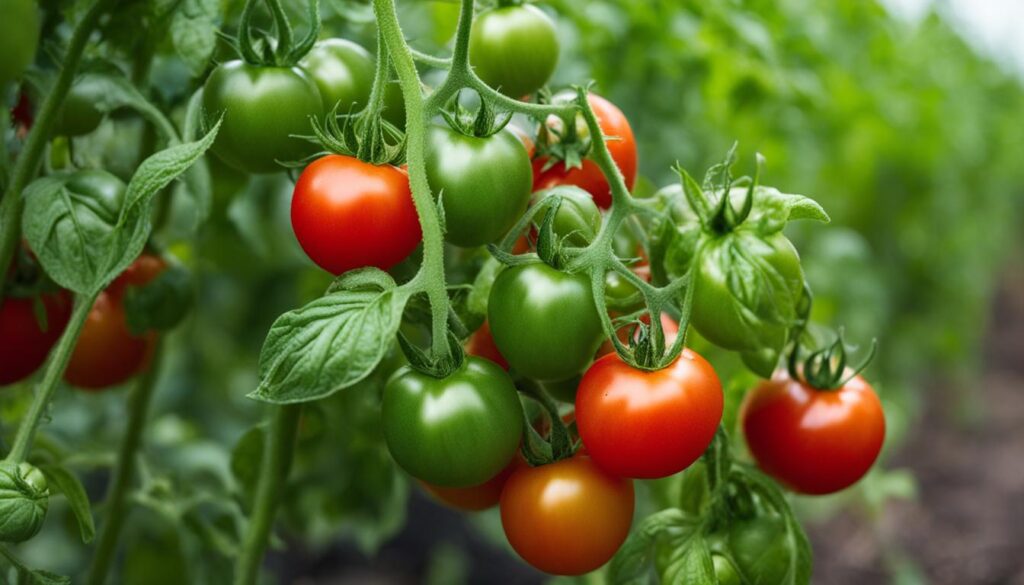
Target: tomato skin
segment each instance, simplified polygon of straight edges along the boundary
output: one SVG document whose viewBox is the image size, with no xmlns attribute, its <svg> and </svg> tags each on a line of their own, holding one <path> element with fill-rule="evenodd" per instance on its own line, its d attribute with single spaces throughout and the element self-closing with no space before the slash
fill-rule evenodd
<svg viewBox="0 0 1024 585">
<path fill-rule="evenodd" d="M 147 368 L 158 337 L 155 331 L 146 332 L 139 336 L 134 335 L 129 331 L 123 300 L 128 287 L 143 286 L 158 276 L 166 267 L 166 263 L 159 257 L 144 253 L 98 296 L 85 322 L 64 374 L 65 381 L 78 388 L 94 391 L 121 384 Z"/>
<path fill-rule="evenodd" d="M 0 55 L 4 55 L 0 60 L 0 88 L 19 78 L 34 60 L 40 36 L 40 18 L 38 2 L 31 0 L 7 0 L 2 3 L 3 18 L 0 22 Z"/>
<path fill-rule="evenodd" d="M 435 485 L 446 487 L 466 487 L 479 485 L 491 479 L 507 465 L 519 447 L 522 431 L 522 409 L 515 387 L 506 373 L 490 361 L 468 356 L 460 369 L 443 379 L 437 379 L 408 367 L 399 368 L 385 386 L 382 410 L 383 430 L 389 449 L 397 463 L 413 476 Z"/>
<path fill-rule="evenodd" d="M 310 116 L 322 117 L 323 103 L 317 86 L 304 71 L 296 67 L 265 67 L 246 64 L 238 59 L 219 65 L 206 81 L 202 94 L 207 126 L 212 126 L 223 112 L 224 120 L 211 150 L 225 163 L 239 170 L 251 173 L 271 173 L 285 170 L 277 161 L 287 162 L 301 160 L 318 150 L 313 144 L 290 135 L 312 135 Z"/>
<path fill-rule="evenodd" d="M 532 172 L 530 161 L 522 142 L 513 134 L 504 130 L 485 138 L 464 135 L 450 128 L 435 126 L 429 130 L 427 141 L 426 171 L 431 190 L 442 197 L 446 229 L 445 238 L 449 242 L 462 247 L 475 247 L 494 242 L 504 236 L 513 226 L 526 209 L 531 194 Z"/>
<path fill-rule="evenodd" d="M 695 352 L 685 349 L 675 362 L 662 370 L 648 371 L 633 368 L 614 353 L 600 358 L 584 373 L 576 397 L 576 420 L 580 436 L 594 462 L 613 475 L 642 479 L 654 479 L 673 475 L 688 467 L 701 456 L 713 439 L 722 416 L 724 403 L 721 383 L 710 364 Z"/>
<path fill-rule="evenodd" d="M 481 13 L 474 22 L 470 38 L 470 61 L 476 73 L 485 83 L 510 97 L 518 98 L 537 91 L 547 83 L 557 64 L 559 55 L 559 43 L 555 25 L 548 16 L 534 6 L 522 5 L 495 8 Z"/>
<path fill-rule="evenodd" d="M 623 175 L 627 189 L 632 190 L 637 177 L 638 161 L 637 149 L 634 135 L 626 117 L 614 104 L 596 94 L 589 94 L 589 101 L 605 137 L 616 137 L 606 141 L 609 152 Z M 548 161 L 547 157 L 534 158 L 534 192 L 558 185 L 575 185 L 590 193 L 599 207 L 606 209 L 612 205 L 611 187 L 596 163 L 588 157 L 583 159 L 581 167 L 567 168 L 564 162 L 560 161 L 545 170 Z"/>
<path fill-rule="evenodd" d="M 488 303 L 488 317 L 494 341 L 501 354 L 516 372 L 532 379 L 546 381 L 567 379 L 583 370 L 591 360 L 603 337 L 603 332 L 587 275 L 581 274 L 569 275 L 540 262 L 507 268 L 500 273 L 493 284 Z"/>
<path fill-rule="evenodd" d="M 595 239 L 601 228 L 603 218 L 600 210 L 587 192 L 575 186 L 557 186 L 548 190 L 534 192 L 534 203 L 538 204 L 546 198 L 556 194 L 561 196 L 562 200 L 553 220 L 552 228 L 557 239 L 570 246 L 583 247 L 588 245 Z M 545 211 L 534 217 L 534 223 L 539 226 L 543 225 L 550 211 Z"/>
<path fill-rule="evenodd" d="M 425 482 L 421 482 L 425 489 L 429 493 L 442 503 L 456 509 L 468 511 L 480 511 L 492 508 L 499 503 L 504 486 L 511 475 L 521 467 L 527 465 L 521 456 L 517 454 L 510 463 L 495 476 L 481 484 L 474 486 L 459 488 L 437 486 Z"/>
<path fill-rule="evenodd" d="M 745 397 L 740 414 L 748 445 L 753 456 L 762 469 L 795 492 L 811 495 L 829 494 L 845 489 L 864 476 L 877 459 L 885 438 L 885 420 L 880 401 L 871 386 L 860 376 L 856 376 L 838 390 L 818 390 L 780 373 L 771 380 L 763 381 Z"/>
<path fill-rule="evenodd" d="M 339 114 L 355 113 L 362 109 L 368 102 L 372 87 L 375 72 L 374 59 L 366 49 L 354 42 L 344 39 L 334 38 L 319 41 L 300 63 L 301 67 L 317 85 L 325 113 L 329 112 L 337 105 Z"/>
<path fill-rule="evenodd" d="M 53 131 L 55 135 L 59 135 L 75 137 L 88 134 L 97 129 L 103 119 L 104 115 L 95 105 L 96 101 L 102 98 L 104 87 L 85 75 L 77 80 L 67 93 L 59 115 L 55 122 Z"/>
<path fill-rule="evenodd" d="M 556 575 L 581 575 L 598 569 L 614 556 L 628 535 L 634 512 L 635 495 L 631 480 L 612 476 L 602 470 L 587 457 L 578 456 L 538 467 L 523 467 L 510 477 L 502 494 L 500 506 L 503 528 L 510 544 L 524 560 L 539 570 Z"/>
<path fill-rule="evenodd" d="M 510 368 L 508 363 L 501 354 L 494 342 L 489 324 L 485 321 L 478 330 L 474 332 L 466 342 L 466 352 L 471 355 L 483 358 L 491 361 L 507 371 Z"/>
<path fill-rule="evenodd" d="M 291 207 L 291 222 L 296 237 L 307 255 L 322 268 L 336 275 L 357 268 L 372 266 L 386 270 L 406 258 L 421 241 L 422 236 L 406 173 L 393 166 L 376 166 L 348 156 L 328 155 L 313 162 L 303 171 L 295 185 Z"/>
<path fill-rule="evenodd" d="M 0 386 L 11 384 L 29 377 L 39 369 L 62 334 L 70 318 L 72 307 L 72 297 L 67 291 L 63 290 L 56 293 L 42 295 L 40 299 L 46 311 L 46 331 L 42 330 L 34 314 L 33 299 L 25 298 L 5 297 L 0 304 Z"/>
</svg>

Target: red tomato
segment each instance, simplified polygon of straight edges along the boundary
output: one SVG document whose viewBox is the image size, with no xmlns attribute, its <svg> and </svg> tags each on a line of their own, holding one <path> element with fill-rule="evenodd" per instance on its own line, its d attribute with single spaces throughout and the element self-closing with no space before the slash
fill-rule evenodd
<svg viewBox="0 0 1024 585">
<path fill-rule="evenodd" d="M 407 175 L 394 166 L 376 166 L 348 156 L 328 155 L 312 163 L 304 170 L 295 186 L 291 209 L 292 226 L 299 243 L 310 258 L 325 270 L 337 275 L 353 269 L 371 266 L 386 270 L 406 258 L 416 247 L 422 238 L 418 217 L 412 198 Z"/>
<path fill-rule="evenodd" d="M 503 528 L 510 544 L 524 560 L 541 571 L 558 575 L 581 575 L 598 569 L 614 556 L 628 535 L 634 511 L 634 490 L 631 480 L 612 476 L 598 468 L 587 456 L 578 456 L 542 466 L 521 468 L 508 479 L 502 494 L 500 505 Z"/>
<path fill-rule="evenodd" d="M 65 290 L 56 293 L 44 295 L 41 298 L 46 314 L 46 330 L 41 329 L 33 310 L 33 299 L 8 297 L 0 303 L 0 386 L 11 384 L 31 376 L 43 363 L 65 329 L 71 315 L 72 305 L 71 295 Z"/>
<path fill-rule="evenodd" d="M 73 386 L 88 390 L 98 390 L 120 384 L 143 371 L 148 366 L 157 338 L 156 332 L 147 332 L 140 336 L 133 335 L 128 328 L 125 311 L 122 302 L 127 288 L 131 286 L 143 286 L 160 274 L 166 267 L 166 263 L 159 257 L 144 253 L 108 286 L 97 298 L 88 316 L 64 374 L 64 379 Z"/>
<path fill-rule="evenodd" d="M 445 487 L 433 485 L 426 482 L 421 482 L 425 489 L 441 502 L 453 508 L 469 511 L 480 511 L 491 508 L 499 503 L 504 486 L 513 473 L 526 464 L 521 455 L 517 452 L 516 457 L 500 472 L 495 477 L 480 485 L 462 488 Z"/>
<path fill-rule="evenodd" d="M 692 350 L 685 349 L 675 362 L 662 370 L 648 371 L 632 368 L 613 352 L 593 363 L 581 380 L 576 399 L 576 422 L 581 439 L 595 463 L 616 476 L 650 479 L 677 474 L 698 459 L 712 441 L 723 414 L 723 395 L 720 381 L 710 364 Z"/>
<path fill-rule="evenodd" d="M 858 375 L 837 390 L 820 390 L 781 374 L 764 382 L 746 395 L 740 414 L 750 451 L 763 470 L 794 491 L 814 495 L 829 494 L 846 488 L 862 478 L 877 459 L 884 441 L 885 421 L 880 401 L 871 386 Z"/>
<path fill-rule="evenodd" d="M 607 146 L 613 159 L 624 176 L 626 187 L 632 190 L 637 174 L 638 159 L 635 139 L 629 123 L 622 112 L 614 104 L 595 94 L 590 94 L 589 99 L 603 133 L 607 138 Z M 577 185 L 590 193 L 600 208 L 610 208 L 612 201 L 611 190 L 607 180 L 596 163 L 588 157 L 583 160 L 581 167 L 567 168 L 564 162 L 558 162 L 546 170 L 547 158 L 541 157 L 534 160 L 534 192 L 560 185 Z"/>
<path fill-rule="evenodd" d="M 502 368 L 507 371 L 510 367 L 494 343 L 489 324 L 485 321 L 478 330 L 474 332 L 466 342 L 466 352 L 470 355 L 484 358 L 493 362 Z"/>
</svg>

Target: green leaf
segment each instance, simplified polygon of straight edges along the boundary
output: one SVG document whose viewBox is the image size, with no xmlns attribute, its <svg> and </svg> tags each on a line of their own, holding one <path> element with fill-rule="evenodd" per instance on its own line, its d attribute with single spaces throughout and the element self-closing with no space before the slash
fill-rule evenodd
<svg viewBox="0 0 1024 585">
<path fill-rule="evenodd" d="M 8 562 L 17 571 L 19 579 L 19 583 L 26 583 L 30 585 L 70 585 L 71 581 L 70 577 L 59 575 L 48 571 L 31 569 L 25 565 L 12 554 L 6 547 L 0 546 L 0 556 L 4 557 Z"/>
<path fill-rule="evenodd" d="M 713 562 L 707 542 L 699 530 L 672 537 L 669 542 L 671 549 L 666 566 L 662 569 L 660 582 L 664 584 L 677 585 L 692 585 L 703 584 L 712 585 L 717 583 Z"/>
<path fill-rule="evenodd" d="M 748 467 L 734 467 L 734 476 L 750 486 L 778 516 L 771 515 L 759 517 L 756 522 L 769 526 L 774 522 L 780 526 L 774 531 L 782 534 L 781 538 L 777 535 L 763 536 L 764 528 L 760 528 L 761 534 L 754 533 L 753 547 L 746 546 L 748 560 L 735 563 L 744 575 L 745 582 L 754 585 L 806 585 L 810 583 L 813 557 L 809 540 L 777 483 L 755 469 Z M 736 559 L 742 551 L 733 550 L 733 555 Z M 778 568 L 781 562 L 785 564 L 783 570 Z"/>
<path fill-rule="evenodd" d="M 128 286 L 124 296 L 124 306 L 128 328 L 134 334 L 139 335 L 150 330 L 166 331 L 175 327 L 188 313 L 192 306 L 194 294 L 190 272 L 178 265 L 171 265 L 155 279 L 143 286 Z"/>
<path fill-rule="evenodd" d="M 51 486 L 64 495 L 78 523 L 82 540 L 86 544 L 92 542 L 95 536 L 95 527 L 88 496 L 78 478 L 67 469 L 59 465 L 41 465 L 40 469 L 46 477 Z"/>
<path fill-rule="evenodd" d="M 802 195 L 783 193 L 772 187 L 757 186 L 753 198 L 753 208 L 748 218 L 743 225 L 748 226 L 753 226 L 756 231 L 763 235 L 771 234 L 782 230 L 789 221 L 807 219 L 828 223 L 830 218 L 821 205 L 812 199 Z M 732 202 L 742 201 L 746 194 L 747 188 L 735 188 L 730 191 L 730 198 Z"/>
<path fill-rule="evenodd" d="M 217 20 L 219 16 L 220 0 L 183 0 L 174 13 L 170 26 L 171 39 L 176 52 L 189 67 L 194 74 L 199 74 L 205 69 L 216 46 L 217 34 Z"/>
<path fill-rule="evenodd" d="M 205 157 L 196 161 L 175 187 L 172 212 L 175 218 L 182 218 L 168 224 L 181 225 L 185 228 L 185 236 L 193 234 L 208 218 L 212 207 L 213 191 L 213 183 L 208 163 Z M 190 98 L 185 115 L 182 136 L 184 141 L 194 141 L 201 131 L 202 87 Z"/>
<path fill-rule="evenodd" d="M 660 538 L 667 535 L 672 528 L 677 532 L 681 529 L 683 534 L 690 534 L 698 532 L 699 522 L 678 509 L 670 508 L 648 516 L 635 527 L 608 567 L 608 582 L 618 585 L 646 583 L 656 552 L 656 546 Z"/>
<path fill-rule="evenodd" d="M 75 81 L 75 86 L 80 91 L 86 92 L 92 103 L 100 112 L 107 113 L 126 107 L 134 110 L 153 125 L 167 143 L 177 143 L 179 139 L 174 126 L 160 110 L 150 102 L 122 72 L 114 65 L 105 63 L 82 75 Z"/>
<path fill-rule="evenodd" d="M 317 400 L 358 382 L 370 374 L 388 350 L 397 331 L 409 294 L 400 289 L 377 291 L 356 290 L 334 292 L 279 317 L 271 327 L 260 356 L 260 385 L 249 397 L 268 402 L 280 404 Z"/>
</svg>

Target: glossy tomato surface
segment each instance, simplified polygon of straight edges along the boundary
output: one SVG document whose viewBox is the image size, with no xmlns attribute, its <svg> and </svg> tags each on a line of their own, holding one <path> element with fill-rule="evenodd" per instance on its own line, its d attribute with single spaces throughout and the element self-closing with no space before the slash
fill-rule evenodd
<svg viewBox="0 0 1024 585">
<path fill-rule="evenodd" d="M 336 38 L 319 41 L 300 63 L 300 67 L 308 73 L 317 86 L 323 103 L 324 113 L 330 112 L 336 105 L 338 114 L 346 114 L 358 112 L 367 104 L 371 91 L 375 72 L 374 59 L 365 48 L 349 40 Z"/>
<path fill-rule="evenodd" d="M 624 477 L 651 479 L 674 475 L 689 466 L 700 457 L 713 439 L 722 416 L 724 403 L 721 383 L 710 364 L 695 352 L 685 349 L 675 362 L 662 370 L 650 371 L 633 368 L 613 352 L 596 361 L 583 376 L 576 397 L 576 421 L 581 438 L 594 462 L 612 474 Z"/>
<path fill-rule="evenodd" d="M 0 303 L 0 386 L 11 384 L 31 376 L 44 362 L 66 327 L 70 317 L 72 308 L 72 297 L 66 290 L 61 292 L 42 295 L 39 300 L 43 304 L 45 315 L 45 323 L 41 324 L 35 314 L 32 298 L 22 298 L 6 297 Z"/>
<path fill-rule="evenodd" d="M 489 324 L 485 321 L 478 330 L 473 333 L 467 341 L 465 347 L 467 354 L 487 359 L 498 365 L 503 369 L 507 371 L 509 367 L 508 363 L 501 354 L 494 342 L 491 332 Z"/>
<path fill-rule="evenodd" d="M 557 65 L 559 54 L 559 43 L 555 26 L 549 17 L 536 7 L 529 5 L 499 7 L 484 11 L 474 21 L 470 39 L 470 61 L 477 75 L 490 86 L 511 97 L 519 98 L 539 90 L 549 79 Z"/>
<path fill-rule="evenodd" d="M 158 256 L 143 254 L 98 296 L 85 322 L 64 374 L 64 379 L 71 385 L 88 390 L 98 390 L 121 384 L 141 372 L 148 366 L 158 335 L 151 331 L 136 336 L 129 330 L 123 300 L 128 287 L 144 286 L 159 275 L 167 266 Z"/>
<path fill-rule="evenodd" d="M 383 431 L 389 449 L 396 462 L 414 477 L 442 487 L 466 487 L 479 485 L 491 479 L 511 461 L 519 446 L 522 430 L 522 408 L 514 385 L 506 372 L 490 361 L 468 356 L 458 370 L 441 380 L 407 367 L 399 369 L 386 384 L 382 408 Z"/>
<path fill-rule="evenodd" d="M 348 156 L 328 155 L 315 161 L 304 170 L 295 185 L 291 207 L 291 220 L 295 235 L 306 254 L 318 265 L 336 275 L 353 269 L 371 266 L 387 270 L 408 256 L 423 238 L 406 174 L 394 166 L 376 166 Z"/>
<path fill-rule="evenodd" d="M 251 173 L 268 173 L 279 172 L 285 169 L 279 162 L 299 161 L 316 152 L 317 148 L 307 141 L 293 136 L 312 136 L 310 116 L 323 117 L 323 103 L 317 86 L 304 71 L 296 67 L 261 67 L 236 60 L 219 65 L 206 81 L 203 91 L 203 104 L 207 125 L 212 126 L 223 113 L 224 118 L 211 150 L 223 161 L 236 169 Z"/>
<path fill-rule="evenodd" d="M 885 419 L 880 401 L 871 386 L 860 376 L 856 376 L 838 390 L 818 390 L 780 373 L 771 380 L 764 381 L 746 395 L 740 415 L 748 446 L 756 461 L 763 470 L 794 491 L 814 495 L 833 493 L 850 486 L 864 476 L 877 459 L 885 438 Z"/>
<path fill-rule="evenodd" d="M 634 512 L 634 488 L 631 480 L 610 475 L 597 466 L 587 456 L 578 456 L 538 467 L 524 467 L 514 473 L 507 482 L 501 497 L 501 515 L 503 528 L 510 544 L 524 560 L 539 570 L 556 575 L 581 575 L 598 569 L 613 557 L 628 535 Z"/>
<path fill-rule="evenodd" d="M 443 204 L 447 241 L 459 246 L 473 247 L 495 242 L 507 234 L 526 209 L 531 193 L 532 171 L 530 161 L 523 143 L 513 133 L 503 130 L 489 137 L 467 136 L 446 126 L 436 126 L 429 129 L 426 162 L 427 177 L 433 193 L 440 195 Z"/>
<path fill-rule="evenodd" d="M 538 380 L 565 380 L 580 372 L 588 365 L 601 341 L 603 332 L 587 276 L 582 274 L 569 275 L 540 262 L 511 267 L 502 271 L 496 279 L 491 290 L 488 306 L 488 319 L 494 341 L 501 354 L 517 373 Z"/>
<path fill-rule="evenodd" d="M 632 190 L 637 176 L 638 164 L 637 148 L 634 135 L 626 117 L 616 106 L 607 100 L 594 94 L 590 94 L 589 99 L 603 133 L 607 138 L 607 147 L 613 159 L 623 175 L 627 189 Z M 538 191 L 558 185 L 575 185 L 589 192 L 601 208 L 611 207 L 612 199 L 610 186 L 597 164 L 588 157 L 583 159 L 581 167 L 567 167 L 561 160 L 548 168 L 548 158 L 540 157 L 534 159 L 534 190 Z"/>
<path fill-rule="evenodd" d="M 495 476 L 482 484 L 463 488 L 438 486 L 422 482 L 425 489 L 440 502 L 452 508 L 468 511 L 482 511 L 498 505 L 504 487 L 511 475 L 522 466 L 526 465 L 525 461 L 517 454 L 510 463 Z"/>
</svg>

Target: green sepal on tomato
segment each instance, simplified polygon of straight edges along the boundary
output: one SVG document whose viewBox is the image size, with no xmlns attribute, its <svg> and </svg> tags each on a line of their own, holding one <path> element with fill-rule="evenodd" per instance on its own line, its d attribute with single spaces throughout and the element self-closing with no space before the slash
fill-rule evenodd
<svg viewBox="0 0 1024 585">
<path fill-rule="evenodd" d="M 167 267 L 166 262 L 158 256 L 144 253 L 108 286 L 96 299 L 88 315 L 64 373 L 64 379 L 73 386 L 87 390 L 100 390 L 123 383 L 144 370 L 149 364 L 157 339 L 156 331 L 147 331 L 137 335 L 130 330 L 123 300 L 130 287 L 143 287 L 158 277 Z"/>
<path fill-rule="evenodd" d="M 313 162 L 303 171 L 295 185 L 291 207 L 291 223 L 298 242 L 309 257 L 322 268 L 336 275 L 353 269 L 371 266 L 386 270 L 404 260 L 421 241 L 422 235 L 406 172 L 392 165 L 374 165 L 349 156 L 327 155 Z"/>
<path fill-rule="evenodd" d="M 885 419 L 881 404 L 872 387 L 858 374 L 837 389 L 817 389 L 803 381 L 795 380 L 781 372 L 775 377 L 764 381 L 748 393 L 741 407 L 740 418 L 750 452 L 762 470 L 795 492 L 811 495 L 829 494 L 845 489 L 862 478 L 876 461 L 884 442 L 885 434 Z"/>
<path fill-rule="evenodd" d="M 569 274 L 538 262 L 506 268 L 498 275 L 492 287 L 488 304 L 488 320 L 494 341 L 501 354 L 518 374 L 540 381 L 565 380 L 582 371 L 591 361 L 603 338 L 603 331 L 588 277 L 584 274 Z"/>
<path fill-rule="evenodd" d="M 534 93 L 545 85 L 555 69 L 559 55 L 559 42 L 554 22 L 538 8 L 529 5 L 499 7 L 483 11 L 474 21 L 471 33 L 469 50 L 470 62 L 475 72 L 484 82 L 508 96 L 518 98 Z"/>
<path fill-rule="evenodd" d="M 582 442 L 595 463 L 614 475 L 642 479 L 654 479 L 676 474 L 688 467 L 702 455 L 714 437 L 722 416 L 724 404 L 721 382 L 711 365 L 692 350 L 686 349 L 670 366 L 654 371 L 637 369 L 624 362 L 616 352 L 596 360 L 582 377 L 576 396 L 576 422 Z"/>
<path fill-rule="evenodd" d="M 389 449 L 396 462 L 411 475 L 428 483 L 443 487 L 467 487 L 480 485 L 497 475 L 513 458 L 519 446 L 522 433 L 522 408 L 514 385 L 506 372 L 489 360 L 468 356 L 458 369 L 445 378 L 436 378 L 408 367 L 401 368 L 390 378 L 385 387 L 382 409 L 383 432 Z"/>
<path fill-rule="evenodd" d="M 317 85 L 323 104 L 323 113 L 330 113 L 337 105 L 337 113 L 341 115 L 361 112 L 369 102 L 375 73 L 374 57 L 362 46 L 346 39 L 334 38 L 319 41 L 298 65 Z M 405 128 L 405 110 L 403 97 L 399 85 L 393 81 L 385 85 L 383 118 L 401 130 Z"/>
<path fill-rule="evenodd" d="M 446 230 L 445 238 L 453 244 L 464 247 L 476 247 L 497 241 L 510 230 L 525 210 L 530 198 L 532 175 L 530 161 L 522 141 L 510 131 L 502 130 L 490 136 L 470 136 L 446 126 L 434 126 L 429 129 L 427 140 L 426 171 L 432 192 L 439 193 L 443 205 Z"/>
<path fill-rule="evenodd" d="M 534 159 L 534 190 L 539 191 L 559 185 L 575 185 L 590 193 L 599 207 L 606 209 L 612 205 L 611 186 L 595 161 L 585 156 L 578 165 L 568 165 L 564 160 L 552 160 L 549 156 L 541 155 Z M 609 101 L 595 94 L 589 94 L 588 99 L 604 136 L 609 153 L 622 174 L 627 189 L 631 191 L 637 178 L 638 160 L 636 141 L 630 125 L 622 111 Z M 556 102 L 570 101 L 575 95 L 560 94 L 554 98 Z M 553 118 L 546 123 L 550 127 L 561 126 L 561 119 Z M 586 133 L 586 126 L 576 122 L 582 133 Z M 554 133 L 548 130 L 549 140 Z"/>
<path fill-rule="evenodd" d="M 585 247 L 595 239 L 602 226 L 602 214 L 590 194 L 576 186 L 570 185 L 562 185 L 533 193 L 533 204 L 535 205 L 552 196 L 558 196 L 561 200 L 553 220 L 552 228 L 557 239 L 564 244 L 576 247 Z M 538 214 L 533 220 L 538 226 L 543 224 L 550 210 L 546 210 Z"/>
<path fill-rule="evenodd" d="M 255 174 L 276 172 L 284 170 L 280 163 L 299 161 L 318 151 L 316 145 L 297 137 L 313 135 L 310 117 L 322 117 L 324 113 L 323 102 L 316 84 L 305 71 L 298 67 L 275 67 L 252 65 L 239 60 L 219 64 L 204 84 L 202 101 L 207 125 L 212 125 L 220 116 L 224 116 L 218 135 L 211 149 L 216 156 L 233 168 Z"/>
</svg>

